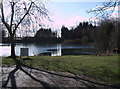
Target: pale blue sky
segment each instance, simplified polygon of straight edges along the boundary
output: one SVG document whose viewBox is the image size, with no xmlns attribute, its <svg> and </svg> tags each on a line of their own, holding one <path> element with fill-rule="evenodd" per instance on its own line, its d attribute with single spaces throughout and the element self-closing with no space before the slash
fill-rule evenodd
<svg viewBox="0 0 120 89">
<path fill-rule="evenodd" d="M 54 21 L 51 23 L 53 28 L 58 29 L 60 29 L 62 25 L 64 25 L 68 27 L 71 27 L 76 25 L 80 22 L 86 21 L 87 20 L 88 22 L 89 18 L 93 17 L 95 16 L 91 13 L 89 14 L 85 11 L 95 8 L 97 6 L 102 6 L 102 2 L 49 2 L 51 3 L 47 4 L 47 9 L 48 9 L 50 13 L 49 17 L 50 15 L 50 18 Z"/>
<path fill-rule="evenodd" d="M 51 10 L 52 10 L 56 13 L 58 14 L 56 15 L 62 15 L 63 16 L 64 14 L 64 17 L 67 17 L 74 13 L 75 15 L 79 15 L 89 17 L 93 14 L 89 14 L 89 15 L 85 12 L 88 10 L 96 7 L 96 5 L 100 5 L 99 6 L 103 3 L 99 2 L 55 2 L 50 4 L 52 5 L 50 6 Z"/>
</svg>

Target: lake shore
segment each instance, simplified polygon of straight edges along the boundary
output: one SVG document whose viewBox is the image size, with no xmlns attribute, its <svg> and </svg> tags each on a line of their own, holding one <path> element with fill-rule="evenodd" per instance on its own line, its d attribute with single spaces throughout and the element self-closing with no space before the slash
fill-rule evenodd
<svg viewBox="0 0 120 89">
<path fill-rule="evenodd" d="M 83 54 L 81 55 L 87 54 L 85 55 L 89 54 L 92 55 L 90 54 L 95 54 L 96 51 L 95 50 L 93 46 L 91 45 L 92 46 L 88 45 L 79 45 L 81 44 L 75 45 L 76 44 L 72 45 L 71 43 L 71 45 L 55 44 L 44 44 L 28 43 L 16 43 L 15 46 L 15 51 L 17 56 L 20 56 L 21 50 L 21 48 L 29 48 L 29 54 L 27 55 L 31 56 L 40 55 L 38 54 L 43 55 L 56 56 L 71 55 L 79 55 Z M 10 50 L 11 48 L 9 43 L 2 43 L 2 44 L 0 43 L 1 46 L 0 47 L 1 52 L 0 50 L 0 56 L 6 57 L 10 55 Z"/>
</svg>

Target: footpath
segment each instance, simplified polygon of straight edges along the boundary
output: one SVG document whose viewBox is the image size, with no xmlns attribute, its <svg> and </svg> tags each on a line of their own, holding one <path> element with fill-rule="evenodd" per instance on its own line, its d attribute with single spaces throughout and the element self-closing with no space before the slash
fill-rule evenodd
<svg viewBox="0 0 120 89">
<path fill-rule="evenodd" d="M 21 68 L 23 69 L 19 69 L 15 72 L 10 73 L 12 72 L 10 71 L 12 71 L 17 67 L 15 66 L 3 66 L 2 69 L 2 84 L 3 86 L 6 85 L 5 87 L 15 87 L 20 88 L 25 87 L 34 88 L 47 87 L 51 88 L 50 87 L 68 88 L 69 87 L 77 89 L 81 88 L 94 89 L 97 87 L 103 88 L 106 87 L 108 87 L 104 89 L 113 89 L 107 86 L 105 86 L 101 84 L 96 83 L 96 81 L 90 81 L 90 78 L 88 78 L 84 76 L 80 75 L 82 76 L 80 76 L 67 72 L 59 72 L 44 70 L 38 69 L 40 68 L 35 68 L 31 69 L 24 67 Z"/>
</svg>

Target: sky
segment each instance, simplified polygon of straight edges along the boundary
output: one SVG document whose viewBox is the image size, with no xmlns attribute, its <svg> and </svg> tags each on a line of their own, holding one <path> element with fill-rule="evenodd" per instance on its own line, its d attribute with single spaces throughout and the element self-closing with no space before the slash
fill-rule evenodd
<svg viewBox="0 0 120 89">
<path fill-rule="evenodd" d="M 106 1 L 104 0 L 42 0 L 46 2 L 45 3 L 46 8 L 49 12 L 49 16 L 51 20 L 52 21 L 46 20 L 48 19 L 44 19 L 40 22 L 44 24 L 43 27 L 47 28 L 51 28 L 53 31 L 57 31 L 58 33 L 59 34 L 60 34 L 60 30 L 63 25 L 69 28 L 73 27 L 77 27 L 75 26 L 77 25 L 81 22 L 88 21 L 92 21 L 97 20 L 93 17 L 96 16 L 92 13 L 87 13 L 87 11 L 94 8 L 98 6 L 102 6 L 103 5 L 103 1 Z"/>
<path fill-rule="evenodd" d="M 79 1 L 81 0 L 74 0 L 76 1 L 72 0 L 62 1 L 58 0 L 57 2 L 57 0 L 52 2 L 46 3 L 46 8 L 47 8 L 49 12 L 49 16 L 52 21 L 53 22 L 46 21 L 46 20 L 42 22 L 45 23 L 45 28 L 47 25 L 48 29 L 49 27 L 53 29 L 53 30 L 57 30 L 59 33 L 60 35 L 60 30 L 63 25 L 69 28 L 74 27 L 80 23 L 80 22 L 89 21 L 94 21 L 94 18 L 95 14 L 91 13 L 87 13 L 87 11 L 94 8 L 98 6 L 102 6 L 103 4 L 103 2 L 101 1 L 105 1 L 104 0 L 100 1 L 102 0 L 99 1 L 97 0 L 87 1 L 89 0 L 85 0 Z"/>
<path fill-rule="evenodd" d="M 49 15 L 51 19 L 53 22 L 52 22 L 48 25 L 52 25 L 50 26 L 55 29 L 59 29 L 62 25 L 64 25 L 68 27 L 73 27 L 79 23 L 80 22 L 87 21 L 91 20 L 89 19 L 95 16 L 91 13 L 89 15 L 86 11 L 96 7 L 97 5 L 101 6 L 103 4 L 100 2 L 52 2 L 48 4 L 47 3 L 47 8 L 50 14 Z"/>
</svg>

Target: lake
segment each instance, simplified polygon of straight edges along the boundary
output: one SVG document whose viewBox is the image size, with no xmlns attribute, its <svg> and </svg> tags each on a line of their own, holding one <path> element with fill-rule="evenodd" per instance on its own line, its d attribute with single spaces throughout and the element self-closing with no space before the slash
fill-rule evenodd
<svg viewBox="0 0 120 89">
<path fill-rule="evenodd" d="M 54 56 L 70 55 L 90 55 L 95 54 L 95 51 L 93 46 L 88 46 L 74 45 L 70 45 L 54 44 L 43 44 L 27 43 L 16 43 L 15 47 L 15 51 L 17 56 L 20 56 L 20 49 L 23 48 L 29 48 L 29 56 L 39 55 Z M 0 43 L 0 56 L 7 57 L 5 56 L 10 56 L 10 52 L 11 48 L 9 43 Z"/>
</svg>

